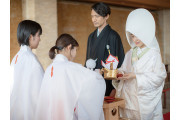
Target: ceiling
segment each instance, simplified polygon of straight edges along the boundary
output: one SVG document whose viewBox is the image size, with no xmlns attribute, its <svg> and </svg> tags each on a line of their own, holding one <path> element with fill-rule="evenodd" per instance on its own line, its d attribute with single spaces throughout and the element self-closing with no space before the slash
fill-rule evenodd
<svg viewBox="0 0 180 120">
<path fill-rule="evenodd" d="M 142 7 L 140 8 L 145 8 L 151 10 L 155 10 L 170 9 L 170 0 L 57 0 L 60 1 L 67 1 L 82 2 L 94 3 L 99 2 L 103 2 L 108 4 L 111 5 L 125 7 L 138 8 Z"/>
</svg>

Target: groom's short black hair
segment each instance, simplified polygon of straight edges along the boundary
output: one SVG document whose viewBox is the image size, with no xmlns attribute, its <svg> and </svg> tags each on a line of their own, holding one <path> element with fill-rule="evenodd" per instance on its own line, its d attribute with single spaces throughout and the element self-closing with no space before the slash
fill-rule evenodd
<svg viewBox="0 0 180 120">
<path fill-rule="evenodd" d="M 105 17 L 109 14 L 110 16 L 111 12 L 111 11 L 110 7 L 106 4 L 102 2 L 101 2 L 94 4 L 91 8 L 97 13 L 101 16 L 104 17 Z"/>
</svg>

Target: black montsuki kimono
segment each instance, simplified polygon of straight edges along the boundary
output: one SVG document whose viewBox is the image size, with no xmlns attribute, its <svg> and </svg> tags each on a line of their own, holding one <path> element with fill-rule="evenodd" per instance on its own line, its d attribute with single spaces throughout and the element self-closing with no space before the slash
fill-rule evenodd
<svg viewBox="0 0 180 120">
<path fill-rule="evenodd" d="M 94 59 L 98 58 L 96 62 L 96 66 L 95 69 L 102 69 L 101 60 L 105 62 L 106 59 L 108 58 L 109 54 L 108 50 L 106 49 L 106 45 L 109 45 L 110 47 L 110 51 L 113 56 L 118 56 L 119 61 L 118 68 L 120 67 L 124 59 L 124 51 L 120 36 L 119 36 L 117 32 L 112 29 L 111 28 L 108 24 L 101 32 L 97 38 L 97 29 L 92 33 L 90 34 L 88 38 L 87 49 L 86 60 L 91 59 L 89 58 Z M 106 96 L 109 96 L 111 92 L 114 87 L 112 85 L 112 80 L 105 80 L 106 82 Z"/>
</svg>

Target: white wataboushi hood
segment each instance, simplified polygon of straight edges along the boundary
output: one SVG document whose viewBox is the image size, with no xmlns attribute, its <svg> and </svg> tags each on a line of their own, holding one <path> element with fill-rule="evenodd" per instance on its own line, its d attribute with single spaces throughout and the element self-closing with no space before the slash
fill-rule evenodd
<svg viewBox="0 0 180 120">
<path fill-rule="evenodd" d="M 148 10 L 142 8 L 138 8 L 140 9 L 133 10 L 129 15 L 126 22 L 126 35 L 128 42 L 133 49 L 135 46 L 134 42 L 131 40 L 129 36 L 131 32 L 133 34 L 138 38 L 149 48 L 156 49 L 158 51 L 160 51 L 158 42 L 157 41 L 155 34 L 155 29 L 156 29 L 155 25 L 155 21 L 152 15 Z"/>
</svg>

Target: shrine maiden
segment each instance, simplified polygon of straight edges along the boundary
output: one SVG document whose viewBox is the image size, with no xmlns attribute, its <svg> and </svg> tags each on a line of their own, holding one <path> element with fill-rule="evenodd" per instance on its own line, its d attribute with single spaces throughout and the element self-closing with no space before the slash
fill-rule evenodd
<svg viewBox="0 0 180 120">
<path fill-rule="evenodd" d="M 40 63 L 35 54 L 32 53 L 32 49 L 36 49 L 38 46 L 40 40 L 40 36 L 42 32 L 42 30 L 40 24 L 34 21 L 29 20 L 25 20 L 21 22 L 20 22 L 17 29 L 17 34 L 18 42 L 20 46 L 20 49 L 13 59 L 11 63 L 11 67 L 13 71 L 13 77 L 11 90 L 10 105 L 10 119 L 13 120 L 34 120 L 36 104 L 39 93 L 40 88 L 42 79 L 43 79 L 44 71 Z"/>
<path fill-rule="evenodd" d="M 117 92 L 116 96 L 125 99 L 126 103 L 125 109 L 120 112 L 121 116 L 129 118 L 133 120 L 163 120 L 162 111 L 162 107 L 161 98 L 162 92 L 164 85 L 164 81 L 166 77 L 166 71 L 163 63 L 162 62 L 159 46 L 155 34 L 155 22 L 153 17 L 151 13 L 145 9 L 136 9 L 130 13 L 127 19 L 126 26 L 126 35 L 128 42 L 131 47 L 131 49 L 126 53 L 124 61 L 122 65 L 119 70 L 120 73 L 124 72 L 124 76 L 118 78 L 120 82 L 113 81 L 113 84 L 116 88 Z"/>
<path fill-rule="evenodd" d="M 36 116 L 36 120 L 99 120 L 102 114 L 103 119 L 103 102 L 105 91 L 105 82 L 103 78 L 100 74 L 90 70 L 86 68 L 79 64 L 72 62 L 76 55 L 76 51 L 78 46 L 79 46 L 77 42 L 73 37 L 68 34 L 62 34 L 57 40 L 55 46 L 50 49 L 49 54 L 50 58 L 54 60 L 50 66 L 46 69 L 41 89 L 37 107 Z"/>
</svg>

